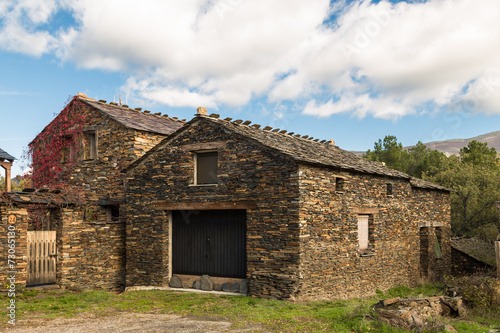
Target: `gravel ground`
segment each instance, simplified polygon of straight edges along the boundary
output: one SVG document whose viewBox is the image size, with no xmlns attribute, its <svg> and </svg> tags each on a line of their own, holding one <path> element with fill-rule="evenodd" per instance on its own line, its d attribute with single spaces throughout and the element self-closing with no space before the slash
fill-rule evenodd
<svg viewBox="0 0 500 333">
<path fill-rule="evenodd" d="M 59 319 L 39 321 L 35 320 L 23 323 L 23 326 L 15 327 L 7 327 L 6 332 L 27 333 L 57 332 L 72 333 L 92 333 L 97 332 L 101 333 L 128 332 L 173 332 L 177 333 L 194 332 L 263 332 L 260 327 L 249 327 L 235 330 L 231 329 L 232 323 L 224 321 L 213 321 L 196 319 L 177 315 L 161 314 L 147 314 L 123 313 L 115 316 L 103 317 L 79 317 L 68 319 Z"/>
</svg>

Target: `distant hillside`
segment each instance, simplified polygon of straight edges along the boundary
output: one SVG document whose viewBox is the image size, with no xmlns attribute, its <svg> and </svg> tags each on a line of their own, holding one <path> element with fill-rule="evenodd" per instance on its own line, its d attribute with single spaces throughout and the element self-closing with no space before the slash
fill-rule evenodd
<svg viewBox="0 0 500 333">
<path fill-rule="evenodd" d="M 467 146 L 470 141 L 475 140 L 481 142 L 486 142 L 489 148 L 495 148 L 499 153 L 500 149 L 500 131 L 496 131 L 468 139 L 455 139 L 440 141 L 428 142 L 430 143 L 424 143 L 428 148 L 433 150 L 437 150 L 444 153 L 449 156 L 449 155 L 458 154 L 461 148 Z M 409 148 L 408 146 L 404 148 Z"/>
<path fill-rule="evenodd" d="M 455 139 L 440 141 L 436 141 L 425 143 L 426 147 L 433 150 L 437 150 L 444 153 L 448 156 L 459 153 L 460 149 L 468 145 L 469 141 L 475 140 L 481 142 L 486 142 L 489 148 L 495 148 L 497 152 L 500 152 L 500 131 L 496 131 L 489 133 L 485 134 L 471 138 L 465 139 Z M 351 151 L 360 156 L 364 155 L 367 151 Z M 413 146 L 406 146 L 405 149 L 411 148 Z"/>
</svg>

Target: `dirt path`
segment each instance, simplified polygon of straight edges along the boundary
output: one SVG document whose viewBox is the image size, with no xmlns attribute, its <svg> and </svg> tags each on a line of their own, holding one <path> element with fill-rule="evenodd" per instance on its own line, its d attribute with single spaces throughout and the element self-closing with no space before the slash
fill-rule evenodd
<svg viewBox="0 0 500 333">
<path fill-rule="evenodd" d="M 67 319 L 59 319 L 40 321 L 33 320 L 28 322 L 22 327 L 7 327 L 6 332 L 27 333 L 57 332 L 72 333 L 94 333 L 137 332 L 173 332 L 177 333 L 194 332 L 263 332 L 260 327 L 248 327 L 241 329 L 231 329 L 233 323 L 224 321 L 218 321 L 202 320 L 175 315 L 165 314 L 147 314 L 125 313 L 116 316 L 102 317 L 82 317 Z"/>
</svg>

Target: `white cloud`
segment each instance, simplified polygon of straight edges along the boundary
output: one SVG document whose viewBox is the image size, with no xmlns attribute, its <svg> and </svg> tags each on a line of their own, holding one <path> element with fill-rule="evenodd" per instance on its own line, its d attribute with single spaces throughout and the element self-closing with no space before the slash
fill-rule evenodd
<svg viewBox="0 0 500 333">
<path fill-rule="evenodd" d="M 304 113 L 324 117 L 338 113 L 393 119 L 422 111 L 422 105 L 431 105 L 437 109 L 454 104 L 475 112 L 500 113 L 500 87 L 490 73 L 500 73 L 500 25 L 496 22 L 500 14 L 500 1 L 484 0 L 480 3 L 470 0 L 430 0 L 425 2 L 405 3 L 358 1 L 347 5 L 343 2 L 290 0 L 275 1 L 259 0 L 248 1 L 238 0 L 145 0 L 140 3 L 132 0 L 0 0 L 0 48 L 37 56 L 51 51 L 62 60 L 76 63 L 78 67 L 123 72 L 130 77 L 123 88 L 131 98 L 147 99 L 172 106 L 205 106 L 215 108 L 219 105 L 239 106 L 251 103 L 254 98 L 267 97 L 272 104 L 291 99 L 304 106 Z M 57 10 L 69 10 L 78 24 L 74 27 L 46 30 Z M 333 13 L 337 19 L 325 22 Z"/>
</svg>

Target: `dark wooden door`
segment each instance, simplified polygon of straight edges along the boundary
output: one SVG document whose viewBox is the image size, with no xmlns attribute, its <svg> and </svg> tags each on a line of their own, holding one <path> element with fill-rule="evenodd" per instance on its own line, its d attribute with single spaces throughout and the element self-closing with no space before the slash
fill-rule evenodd
<svg viewBox="0 0 500 333">
<path fill-rule="evenodd" d="M 206 274 L 211 276 L 244 278 L 246 274 L 246 210 L 208 210 L 206 211 L 173 211 L 172 248 L 172 268 L 174 274 L 200 275 Z"/>
</svg>

